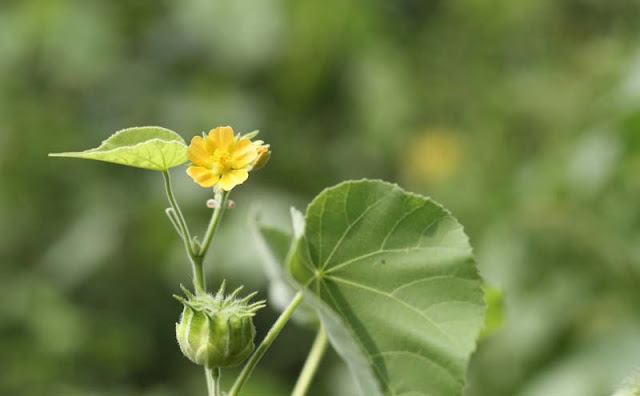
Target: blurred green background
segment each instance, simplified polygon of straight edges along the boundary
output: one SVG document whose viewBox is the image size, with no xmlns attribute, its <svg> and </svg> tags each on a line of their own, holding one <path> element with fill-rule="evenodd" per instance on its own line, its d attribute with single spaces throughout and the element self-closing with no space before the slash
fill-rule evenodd
<svg viewBox="0 0 640 396">
<path fill-rule="evenodd" d="M 181 244 L 163 213 L 166 203 L 160 174 L 98 162 L 47 158 L 46 153 L 91 148 L 115 131 L 130 126 L 159 125 L 178 131 L 186 138 L 219 125 L 232 125 L 239 133 L 258 129 L 274 151 L 270 164 L 232 194 L 238 207 L 226 215 L 206 266 L 210 286 L 226 278 L 233 287 L 243 283 L 266 297 L 265 277 L 246 220 L 252 207 L 267 221 L 287 225 L 288 206 L 303 207 L 323 188 L 348 178 L 383 178 L 441 201 L 467 226 L 484 278 L 505 291 L 506 320 L 502 329 L 480 343 L 470 366 L 468 395 L 583 396 L 609 395 L 640 362 L 640 2 L 631 0 L 353 0 L 221 0 L 139 1 L 1 0 L 0 7 L 0 395 L 197 395 L 205 392 L 202 371 L 182 357 L 173 336 L 181 306 L 170 297 L 191 280 Z M 313 338 L 313 331 L 291 323 L 260 364 L 247 389 L 246 395 L 286 395 L 290 391 Z M 193 228 L 201 230 L 208 220 L 207 191 L 191 182 L 180 167 L 173 170 L 176 191 Z M 349 374 L 334 353 L 327 354 L 311 395 L 355 395 Z M 255 318 L 261 339 L 278 313 L 267 308 Z"/>
</svg>

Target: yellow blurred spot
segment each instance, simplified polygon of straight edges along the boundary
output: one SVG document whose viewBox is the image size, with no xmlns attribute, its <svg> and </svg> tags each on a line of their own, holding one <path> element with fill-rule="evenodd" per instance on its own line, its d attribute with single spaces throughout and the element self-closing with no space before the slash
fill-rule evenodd
<svg viewBox="0 0 640 396">
<path fill-rule="evenodd" d="M 445 129 L 432 129 L 415 136 L 409 141 L 407 156 L 403 158 L 402 168 L 402 172 L 409 181 L 420 182 L 438 182 L 446 180 L 450 178 L 455 174 L 459 167 L 461 162 L 463 151 L 461 139 L 455 133 Z"/>
</svg>

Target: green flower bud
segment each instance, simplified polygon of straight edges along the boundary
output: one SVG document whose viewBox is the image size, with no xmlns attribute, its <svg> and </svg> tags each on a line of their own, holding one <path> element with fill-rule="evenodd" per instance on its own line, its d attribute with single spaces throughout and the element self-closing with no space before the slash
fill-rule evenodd
<svg viewBox="0 0 640 396">
<path fill-rule="evenodd" d="M 238 288 L 230 295 L 224 296 L 225 283 L 223 283 L 216 295 L 207 294 L 195 296 L 182 286 L 181 287 L 187 298 L 173 296 L 185 306 L 180 319 L 176 326 L 176 336 L 182 353 L 194 363 L 212 368 L 217 367 L 231 367 L 240 364 L 254 349 L 255 328 L 252 321 L 255 312 L 265 306 L 264 300 L 249 304 L 248 301 L 255 296 L 255 292 L 242 299 L 235 298 L 242 288 Z"/>
</svg>

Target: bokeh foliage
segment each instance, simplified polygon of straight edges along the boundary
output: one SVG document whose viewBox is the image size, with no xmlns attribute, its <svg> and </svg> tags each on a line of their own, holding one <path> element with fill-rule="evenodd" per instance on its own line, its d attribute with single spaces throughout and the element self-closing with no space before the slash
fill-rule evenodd
<svg viewBox="0 0 640 396">
<path fill-rule="evenodd" d="M 181 307 L 170 298 L 190 276 L 179 241 L 162 213 L 166 205 L 159 174 L 105 164 L 46 158 L 46 153 L 93 147 L 119 128 L 161 124 L 186 138 L 220 124 L 245 132 L 259 128 L 274 150 L 270 165 L 233 193 L 239 207 L 226 215 L 208 265 L 210 285 L 226 277 L 233 286 L 244 283 L 265 293 L 266 285 L 245 220 L 252 203 L 272 222 L 286 224 L 289 204 L 301 208 L 323 188 L 348 178 L 382 178 L 437 199 L 451 209 L 470 234 L 483 276 L 505 291 L 505 326 L 481 343 L 472 361 L 468 395 L 604 395 L 612 392 L 622 378 L 640 364 L 640 83 L 640 3 L 627 0 L 517 0 L 351 1 L 235 0 L 133 1 L 7 0 L 0 2 L 0 288 L 0 393 L 22 395 L 158 395 L 197 394 L 202 391 L 201 372 L 181 357 L 172 332 Z M 308 329 L 290 325 L 259 367 L 246 393 L 284 395 L 294 380 L 313 335 Z M 207 195 L 176 168 L 174 177 L 180 200 L 194 226 L 205 226 Z M 348 394 L 351 383 L 335 356 L 328 355 L 313 394 Z M 261 337 L 277 313 L 266 310 L 255 319 Z"/>
</svg>

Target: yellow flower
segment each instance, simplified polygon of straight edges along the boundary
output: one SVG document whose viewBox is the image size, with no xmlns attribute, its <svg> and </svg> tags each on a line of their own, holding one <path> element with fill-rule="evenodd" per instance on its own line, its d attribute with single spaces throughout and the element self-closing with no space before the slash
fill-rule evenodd
<svg viewBox="0 0 640 396">
<path fill-rule="evenodd" d="M 244 182 L 248 177 L 248 172 L 253 169 L 257 162 L 269 149 L 269 145 L 264 145 L 262 141 L 252 142 L 249 137 L 235 136 L 232 128 L 227 126 L 212 129 L 206 137 L 194 136 L 187 150 L 189 160 L 193 163 L 187 168 L 187 173 L 198 184 L 203 187 L 211 187 L 215 186 L 227 191 Z"/>
</svg>

